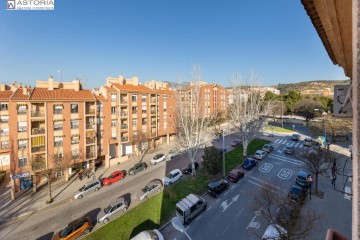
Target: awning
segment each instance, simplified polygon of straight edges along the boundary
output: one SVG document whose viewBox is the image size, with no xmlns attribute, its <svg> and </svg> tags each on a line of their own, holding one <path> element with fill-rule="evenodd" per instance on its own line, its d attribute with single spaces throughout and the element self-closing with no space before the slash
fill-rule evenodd
<svg viewBox="0 0 360 240">
<path fill-rule="evenodd" d="M 64 121 L 66 120 L 64 119 L 53 119 L 53 122 Z"/>
<path fill-rule="evenodd" d="M 63 109 L 63 105 L 54 105 L 54 109 L 57 110 L 62 110 Z"/>
<path fill-rule="evenodd" d="M 27 108 L 27 104 L 25 103 L 19 103 L 18 105 L 17 103 L 17 108 L 24 108 L 25 106 L 25 110 Z"/>
<path fill-rule="evenodd" d="M 36 119 L 31 119 L 32 122 L 36 122 L 34 121 L 41 122 L 45 122 L 45 119 L 42 118 L 38 119 L 40 118 Z"/>
<path fill-rule="evenodd" d="M 61 103 L 56 103 L 52 105 L 55 106 L 59 106 L 63 107 L 63 104 Z"/>
<path fill-rule="evenodd" d="M 31 139 L 31 143 L 32 147 L 36 147 L 45 146 L 45 136 L 41 136 L 37 137 L 34 137 Z"/>
</svg>

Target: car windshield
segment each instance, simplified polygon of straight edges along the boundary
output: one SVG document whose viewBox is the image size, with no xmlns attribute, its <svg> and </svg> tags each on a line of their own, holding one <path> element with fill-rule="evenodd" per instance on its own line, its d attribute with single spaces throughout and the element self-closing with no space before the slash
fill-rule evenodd
<svg viewBox="0 0 360 240">
<path fill-rule="evenodd" d="M 250 163 L 250 162 L 247 158 L 244 162 L 245 165 L 246 163 L 246 165 Z"/>
<path fill-rule="evenodd" d="M 69 233 L 71 229 L 72 228 L 65 228 L 65 229 L 61 231 L 59 235 L 61 239 L 62 238 L 65 238 Z"/>
<path fill-rule="evenodd" d="M 149 188 L 150 187 L 146 186 L 142 189 L 142 192 L 147 192 Z"/>
<path fill-rule="evenodd" d="M 113 178 L 113 175 L 111 175 L 107 178 L 109 179 Z"/>
<path fill-rule="evenodd" d="M 109 211 L 111 210 L 111 205 L 108 205 L 104 210 L 104 211 L 106 214 L 110 212 Z"/>
<path fill-rule="evenodd" d="M 162 156 L 163 155 L 159 154 L 155 156 L 154 159 L 158 159 L 162 157 Z"/>
<path fill-rule="evenodd" d="M 172 178 L 172 174 L 170 173 L 169 172 L 166 176 L 166 177 L 171 179 Z"/>
<path fill-rule="evenodd" d="M 80 192 L 84 190 L 85 186 L 84 186 L 79 189 Z"/>
</svg>

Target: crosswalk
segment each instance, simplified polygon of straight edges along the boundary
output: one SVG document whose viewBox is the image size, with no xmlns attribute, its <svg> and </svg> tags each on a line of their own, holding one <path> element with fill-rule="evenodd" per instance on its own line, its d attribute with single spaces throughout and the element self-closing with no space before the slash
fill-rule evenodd
<svg viewBox="0 0 360 240">
<path fill-rule="evenodd" d="M 304 146 L 302 140 L 301 142 L 299 141 L 300 142 L 295 142 L 291 140 L 281 139 L 276 139 L 274 142 L 274 143 L 288 146 L 293 146 L 295 148 L 303 148 Z"/>
</svg>

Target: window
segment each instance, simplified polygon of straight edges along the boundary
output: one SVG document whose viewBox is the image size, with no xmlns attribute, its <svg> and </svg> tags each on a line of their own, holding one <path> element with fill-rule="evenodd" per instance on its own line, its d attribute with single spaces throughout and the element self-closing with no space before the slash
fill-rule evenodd
<svg viewBox="0 0 360 240">
<path fill-rule="evenodd" d="M 59 147 L 63 146 L 63 137 L 61 136 L 62 137 L 58 136 L 60 137 L 54 137 L 54 145 L 55 147 Z"/>
<path fill-rule="evenodd" d="M 27 107 L 28 106 L 26 106 L 20 105 L 22 106 L 18 106 L 17 113 L 19 115 L 26 115 Z"/>
<path fill-rule="evenodd" d="M 116 102 L 116 94 L 111 94 L 111 102 Z"/>
<path fill-rule="evenodd" d="M 163 95 L 163 98 L 164 104 L 167 100 L 167 95 Z"/>
<path fill-rule="evenodd" d="M 71 113 L 78 113 L 78 104 L 70 104 L 71 109 Z"/>
<path fill-rule="evenodd" d="M 114 121 L 111 121 L 111 127 L 116 127 L 116 120 L 112 120 Z"/>
<path fill-rule="evenodd" d="M 79 120 L 72 120 L 70 121 L 71 127 L 71 129 L 78 129 L 79 127 Z"/>
<path fill-rule="evenodd" d="M 102 103 L 98 103 L 97 107 L 98 105 L 98 112 L 102 112 L 103 110 L 103 104 Z"/>
<path fill-rule="evenodd" d="M 25 122 L 18 122 L 18 132 L 26 132 L 27 130 L 27 122 L 23 121 Z"/>
<path fill-rule="evenodd" d="M 1 149 L 9 149 L 9 141 L 2 141 L 1 144 Z"/>
<path fill-rule="evenodd" d="M 28 140 L 19 140 L 18 143 L 18 148 L 19 150 L 24 149 L 26 149 L 27 148 Z"/>
<path fill-rule="evenodd" d="M 22 168 L 27 166 L 27 158 L 25 157 L 23 158 L 18 158 L 18 168 Z"/>
<path fill-rule="evenodd" d="M 79 151 L 79 149 L 74 149 L 76 150 L 72 150 L 72 159 L 74 160 L 79 159 L 79 154 L 80 156 Z"/>
<path fill-rule="evenodd" d="M 116 140 L 116 132 L 112 132 L 112 140 Z"/>
<path fill-rule="evenodd" d="M 57 121 L 55 122 L 54 123 L 54 131 L 62 130 L 63 128 L 63 122 L 61 121 Z"/>
<path fill-rule="evenodd" d="M 111 115 L 116 115 L 116 107 L 111 107 Z"/>
<path fill-rule="evenodd" d="M 133 94 L 132 97 L 132 102 L 136 102 L 137 100 L 137 95 Z"/>
<path fill-rule="evenodd" d="M 147 97 L 146 95 L 142 95 L 142 102 L 145 103 L 146 103 Z"/>
<path fill-rule="evenodd" d="M 132 125 L 135 126 L 137 126 L 137 119 L 133 119 L 132 121 Z"/>
<path fill-rule="evenodd" d="M 9 121 L 9 116 L 0 116 L 0 122 L 3 123 L 8 123 Z"/>
<path fill-rule="evenodd" d="M 0 111 L 8 111 L 8 103 L 1 103 L 0 106 Z"/>
<path fill-rule="evenodd" d="M 0 131 L 0 135 L 3 136 L 8 136 L 9 134 L 9 128 L 1 128 Z"/>
<path fill-rule="evenodd" d="M 72 135 L 71 138 L 71 144 L 78 144 L 79 142 L 79 135 Z"/>
<path fill-rule="evenodd" d="M 54 112 L 54 116 L 56 114 L 62 114 L 62 112 L 63 106 L 61 105 L 55 105 L 53 109 Z"/>
<path fill-rule="evenodd" d="M 142 118 L 142 125 L 146 125 L 147 123 L 147 119 L 146 118 Z"/>
<path fill-rule="evenodd" d="M 144 104 L 142 107 L 142 113 L 145 114 L 146 112 L 146 106 Z"/>
<path fill-rule="evenodd" d="M 132 112 L 133 114 L 137 114 L 137 107 L 132 107 Z"/>
</svg>

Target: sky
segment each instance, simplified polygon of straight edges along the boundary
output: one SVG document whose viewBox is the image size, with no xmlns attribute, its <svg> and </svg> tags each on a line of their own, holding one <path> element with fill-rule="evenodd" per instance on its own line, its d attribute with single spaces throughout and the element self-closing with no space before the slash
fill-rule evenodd
<svg viewBox="0 0 360 240">
<path fill-rule="evenodd" d="M 0 6 L 0 83 L 10 84 L 15 81 L 34 87 L 36 80 L 47 80 L 50 75 L 57 81 L 71 81 L 77 78 L 83 79 L 86 88 L 100 87 L 108 76 L 116 77 L 122 75 L 127 78 L 137 75 L 141 83 L 152 80 L 163 81 L 191 81 L 191 72 L 195 65 L 200 66 L 202 79 L 209 83 L 217 83 L 223 86 L 231 86 L 230 80 L 235 72 L 245 75 L 251 71 L 255 71 L 263 85 L 275 85 L 281 83 L 290 83 L 315 80 L 347 80 L 341 67 L 333 65 L 300 1 L 292 0 L 254 0 L 250 1 L 240 0 L 206 0 L 201 1 L 187 0 L 109 0 L 105 1 L 67 0 L 55 0 L 55 11 L 7 11 L 5 1 Z"/>
</svg>

